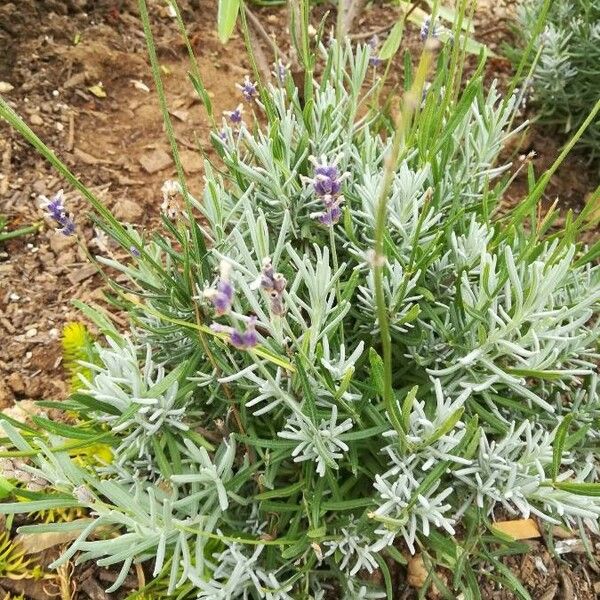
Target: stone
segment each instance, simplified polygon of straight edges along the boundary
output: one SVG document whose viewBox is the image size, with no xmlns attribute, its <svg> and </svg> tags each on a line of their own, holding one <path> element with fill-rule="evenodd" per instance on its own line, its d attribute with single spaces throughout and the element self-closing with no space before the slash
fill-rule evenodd
<svg viewBox="0 0 600 600">
<path fill-rule="evenodd" d="M 25 382 L 21 374 L 17 372 L 13 372 L 8 376 L 7 380 L 8 386 L 15 394 L 22 395 L 25 391 Z"/>
<path fill-rule="evenodd" d="M 0 409 L 4 409 L 12 405 L 14 401 L 14 397 L 12 393 L 8 387 L 0 385 Z"/>
<path fill-rule="evenodd" d="M 179 120 L 185 123 L 188 119 L 189 115 L 188 111 L 184 110 L 173 110 L 169 112 L 171 113 L 170 114 Z"/>
<path fill-rule="evenodd" d="M 421 588 L 424 584 L 428 576 L 428 572 L 425 567 L 421 554 L 417 554 L 410 557 L 408 561 L 407 570 L 407 583 L 412 587 L 417 588 Z"/>
<path fill-rule="evenodd" d="M 131 223 L 140 221 L 144 213 L 143 208 L 136 202 L 126 199 L 122 199 L 117 202 L 113 208 L 115 217 L 121 221 Z"/>
<path fill-rule="evenodd" d="M 169 154 L 164 150 L 159 148 L 141 157 L 139 161 L 142 167 L 147 173 L 152 174 L 165 169 L 172 165 L 172 160 Z"/>
<path fill-rule="evenodd" d="M 74 153 L 75 157 L 83 163 L 87 165 L 97 165 L 100 161 L 99 159 L 84 151 L 79 148 L 75 148 Z"/>
<path fill-rule="evenodd" d="M 43 125 L 44 121 L 42 117 L 37 113 L 35 113 L 31 115 L 30 119 L 30 123 L 35 126 L 39 126 Z"/>
<path fill-rule="evenodd" d="M 75 285 L 94 275 L 97 271 L 96 267 L 92 265 L 86 265 L 70 272 L 67 276 L 70 282 Z"/>
<path fill-rule="evenodd" d="M 32 188 L 35 193 L 39 195 L 47 195 L 48 193 L 48 189 L 45 180 L 41 179 L 40 179 L 38 180 L 37 180 L 33 183 Z"/>
<path fill-rule="evenodd" d="M 66 249 L 74 245 L 76 241 L 76 236 L 65 236 L 59 233 L 51 233 L 49 240 L 49 244 L 52 251 L 55 255 L 60 255 L 64 253 Z"/>
<path fill-rule="evenodd" d="M 63 83 L 63 88 L 67 88 L 65 89 L 76 87 L 84 84 L 88 75 L 85 71 L 74 74 Z"/>
<path fill-rule="evenodd" d="M 203 161 L 201 155 L 197 152 L 190 150 L 183 150 L 180 154 L 182 164 L 184 169 L 186 173 L 190 174 L 197 173 L 203 170 Z"/>
</svg>

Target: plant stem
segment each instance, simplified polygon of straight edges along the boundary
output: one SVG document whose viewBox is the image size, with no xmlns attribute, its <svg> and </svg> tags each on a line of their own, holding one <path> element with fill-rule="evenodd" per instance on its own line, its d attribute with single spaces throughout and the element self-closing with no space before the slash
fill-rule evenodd
<svg viewBox="0 0 600 600">
<path fill-rule="evenodd" d="M 406 135 L 409 130 L 413 115 L 418 105 L 425 79 L 432 61 L 435 44 L 427 42 L 421 57 L 413 83 L 410 89 L 404 96 L 402 107 L 395 120 L 395 130 L 393 136 L 392 144 L 385 161 L 383 179 L 377 207 L 373 258 L 373 271 L 377 314 L 383 352 L 384 372 L 384 403 L 390 415 L 394 412 L 394 396 L 392 382 L 392 351 L 389 318 L 386 302 L 383 279 L 383 271 L 385 264 L 385 257 L 384 240 L 387 215 L 387 203 L 397 166 L 404 148 Z"/>
<path fill-rule="evenodd" d="M 10 231 L 0 231 L 0 242 L 6 241 L 12 239 L 33 233 L 38 231 L 42 224 L 38 223 L 33 225 Z"/>
<path fill-rule="evenodd" d="M 246 6 L 243 0 L 240 3 L 240 20 L 245 44 L 253 73 L 253 77 L 261 84 L 262 80 L 253 47 L 246 15 Z"/>
<path fill-rule="evenodd" d="M 172 157 L 175 164 L 179 182 L 186 207 L 186 211 L 192 233 L 192 238 L 197 259 L 200 264 L 195 266 L 199 271 L 202 277 L 207 280 L 210 276 L 210 270 L 206 258 L 207 250 L 205 242 L 196 224 L 193 212 L 193 208 L 188 189 L 184 170 L 180 159 L 179 150 L 173 126 L 169 112 L 168 105 L 162 79 L 147 7 L 146 0 L 138 0 L 140 14 L 154 81 L 158 97 L 166 134 L 170 144 Z M 191 257 L 187 235 L 183 240 L 185 254 L 187 259 Z"/>
<path fill-rule="evenodd" d="M 337 273 L 339 266 L 335 238 L 334 229 L 333 225 L 329 227 L 330 244 L 332 255 L 332 260 L 334 271 L 334 273 Z M 341 295 L 339 279 L 338 277 L 335 284 L 336 298 L 338 305 L 341 304 Z M 341 335 L 341 343 L 344 344 L 344 329 L 342 328 L 340 329 Z"/>
</svg>

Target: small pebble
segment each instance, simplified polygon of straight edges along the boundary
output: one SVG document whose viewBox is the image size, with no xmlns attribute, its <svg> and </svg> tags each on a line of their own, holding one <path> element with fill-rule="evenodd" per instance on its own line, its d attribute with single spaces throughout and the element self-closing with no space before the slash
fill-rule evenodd
<svg viewBox="0 0 600 600">
<path fill-rule="evenodd" d="M 27 336 L 25 337 L 31 338 L 36 336 L 38 332 L 36 328 L 32 328 L 32 329 L 27 330 L 25 335 Z"/>
</svg>

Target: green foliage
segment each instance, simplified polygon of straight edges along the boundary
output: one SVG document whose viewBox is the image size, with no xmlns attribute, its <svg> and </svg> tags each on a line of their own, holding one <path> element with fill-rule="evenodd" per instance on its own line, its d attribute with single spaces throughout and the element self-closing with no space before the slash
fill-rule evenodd
<svg viewBox="0 0 600 600">
<path fill-rule="evenodd" d="M 219 39 L 224 43 L 229 39 L 235 27 L 240 7 L 240 0 L 219 0 L 218 7 L 218 31 Z"/>
<path fill-rule="evenodd" d="M 15 230 L 7 230 L 8 219 L 5 215 L 0 215 L 0 243 L 12 239 L 34 233 L 39 229 L 40 225 L 38 224 L 19 228 Z"/>
<path fill-rule="evenodd" d="M 578 128 L 588 115 L 591 108 L 598 99 L 600 84 L 600 2 L 596 0 L 574 0 L 567 2 L 551 2 L 543 32 L 537 41 L 539 52 L 535 58 L 537 62 L 529 61 L 529 66 L 534 66 L 531 76 L 523 82 L 526 94 L 530 94 L 540 121 L 563 133 L 568 133 Z M 529 42 L 535 28 L 535 23 L 545 3 L 541 0 L 527 0 L 520 10 L 518 31 L 525 45 Z M 591 161 L 600 157 L 600 122 L 596 119 L 590 125 L 579 141 L 579 148 L 587 154 Z M 520 60 L 520 55 L 517 51 L 513 56 Z"/>
<path fill-rule="evenodd" d="M 574 526 L 598 527 L 600 488 L 593 448 L 599 433 L 600 391 L 597 374 L 600 303 L 600 269 L 592 262 L 596 251 L 577 244 L 576 235 L 592 210 L 566 218 L 563 230 L 550 230 L 556 214 L 539 219 L 537 204 L 565 152 L 538 182 L 533 175 L 523 203 L 506 215 L 499 210 L 510 178 L 499 157 L 510 135 L 518 100 L 483 85 L 484 59 L 465 85 L 461 80 L 466 47 L 457 43 L 426 52 L 414 68 L 398 113 L 382 112 L 377 103 L 384 82 L 374 70 L 373 48 L 333 40 L 327 46 L 304 35 L 297 50 L 307 74 L 302 90 L 284 68 L 273 82 L 260 81 L 242 119 L 225 119 L 210 137 L 219 159 L 205 163 L 203 196 L 194 198 L 185 185 L 162 86 L 145 1 L 139 2 L 160 102 L 180 181 L 165 183 L 163 226 L 151 242 L 119 222 L 86 190 L 99 222 L 132 256 L 123 262 L 98 255 L 97 262 L 122 274 L 112 282 L 115 303 L 130 314 L 131 327 L 122 335 L 101 312 L 81 303 L 76 304 L 100 331 L 79 390 L 63 403 L 39 403 L 77 415 L 77 426 L 35 415 L 27 426 L 4 417 L 4 476 L 37 483 L 0 506 L 6 515 L 42 510 L 89 509 L 90 518 L 22 526 L 20 532 L 76 532 L 76 538 L 53 567 L 73 558 L 121 569 L 111 592 L 119 588 L 134 563 L 148 562 L 154 579 L 137 596 L 322 600 L 330 589 L 346 599 L 393 597 L 390 563 L 405 564 L 404 552 L 421 552 L 432 573 L 429 579 L 451 597 L 460 591 L 476 599 L 479 568 L 523 598 L 527 593 L 498 557 L 527 549 L 495 534 L 491 521 L 499 511 Z M 0 113 L 62 172 L 66 167 L 1 100 Z M 453 581 L 440 582 L 435 566 L 449 568 Z M 365 575 L 377 569 L 384 578 L 379 588 Z M 452 37 L 457 40 L 466 6 L 462 4 Z M 200 96 L 206 95 L 199 72 L 192 80 Z M 173 200 L 181 197 L 186 210 L 177 212 Z M 111 448 L 102 459 L 93 448 Z"/>
</svg>

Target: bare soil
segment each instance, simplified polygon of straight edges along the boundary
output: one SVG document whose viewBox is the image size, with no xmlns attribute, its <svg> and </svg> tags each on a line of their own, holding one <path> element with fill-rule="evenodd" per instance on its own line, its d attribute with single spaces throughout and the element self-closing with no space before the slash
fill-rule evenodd
<svg viewBox="0 0 600 600">
<path fill-rule="evenodd" d="M 147 232 L 157 225 L 163 182 L 175 175 L 148 64 L 143 33 L 134 0 L 21 0 L 0 5 L 0 80 L 13 86 L 4 97 L 64 162 L 111 207 L 119 218 Z M 13 412 L 32 400 L 66 398 L 68 381 L 61 364 L 60 335 L 65 322 L 82 319 L 69 301 L 76 298 L 97 305 L 105 305 L 102 280 L 86 259 L 86 253 L 120 257 L 119 251 L 94 229 L 86 203 L 5 123 L 0 123 L 0 213 L 9 217 L 9 230 L 40 222 L 38 233 L 0 243 L 0 407 Z M 205 110 L 187 79 L 188 58 L 175 21 L 160 2 L 151 3 L 151 18 L 176 133 L 192 193 L 202 190 L 203 163 L 198 148 L 211 155 L 209 139 L 210 127 Z M 238 104 L 234 84 L 250 71 L 239 35 L 224 48 L 216 38 L 216 3 L 209 0 L 185 0 L 180 5 L 217 115 Z M 543 542 L 535 541 L 529 554 L 505 559 L 505 563 L 538 600 L 600 598 L 598 567 L 580 550 L 554 558 Z M 588 169 L 582 157 L 573 157 L 559 170 L 547 193 L 547 203 L 559 196 L 561 207 L 578 210 L 596 183 L 597 173 Z M 512 37 L 507 27 L 512 5 L 483 1 L 475 17 L 480 38 L 496 51 Z M 50 196 L 63 186 L 80 232 L 80 245 L 71 239 L 57 236 L 39 208 L 39 195 Z M 75 570 L 72 579 L 77 597 L 98 600 L 120 597 L 103 593 L 114 573 L 88 567 Z M 525 138 L 517 154 L 535 152 L 534 165 L 538 174 L 559 154 L 559 143 L 539 129 Z M 369 4 L 355 23 L 354 33 L 364 37 L 393 25 L 396 12 L 387 4 Z M 255 9 L 267 33 L 279 41 L 286 39 L 286 15 L 282 9 Z M 28 599 L 50 598 L 53 592 L 39 582 L 0 580 L 0 590 L 23 591 Z M 481 573 L 481 591 L 483 599 L 504 600 L 513 597 Z M 487 78 L 505 81 L 510 72 L 510 63 L 499 56 L 490 61 Z M 404 572 L 397 573 L 398 599 L 412 596 Z M 508 201 L 517 203 L 524 191 L 525 180 L 519 176 Z M 416 46 L 417 32 L 413 26 L 408 36 L 409 47 Z M 392 81 L 401 79 L 401 63 L 394 67 Z M 130 588 L 139 581 L 132 573 Z M 270 61 L 267 45 L 262 49 Z"/>
</svg>

